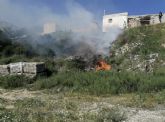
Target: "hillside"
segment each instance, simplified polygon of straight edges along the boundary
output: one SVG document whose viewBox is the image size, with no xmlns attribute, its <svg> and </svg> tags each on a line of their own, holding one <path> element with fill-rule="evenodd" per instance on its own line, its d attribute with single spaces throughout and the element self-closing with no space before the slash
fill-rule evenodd
<svg viewBox="0 0 165 122">
<path fill-rule="evenodd" d="M 39 122 L 51 122 L 55 121 L 60 122 L 64 121 L 71 122 L 80 122 L 84 121 L 99 122 L 146 122 L 150 120 L 164 122 L 165 120 L 165 95 L 165 84 L 164 80 L 165 72 L 165 24 L 159 24 L 161 25 L 150 26 L 146 26 L 125 30 L 112 45 L 110 51 L 112 56 L 105 58 L 112 66 L 112 71 L 97 71 L 93 70 L 85 71 L 86 61 L 84 57 L 78 57 L 74 59 L 74 57 L 61 58 L 57 59 L 50 58 L 52 54 L 51 50 L 44 54 L 39 52 L 39 50 L 34 50 L 29 43 L 21 43 L 17 40 L 31 41 L 27 38 L 22 39 L 21 36 L 16 36 L 17 34 L 11 35 L 17 37 L 13 39 L 11 36 L 7 36 L 6 31 L 1 29 L 0 34 L 0 63 L 3 64 L 18 61 L 29 61 L 33 60 L 40 61 L 44 61 L 45 63 L 47 75 L 42 76 L 42 75 L 32 79 L 25 76 L 0 76 L 0 121 L 15 122 L 21 121 L 26 122 L 32 121 Z M 58 43 L 54 46 L 60 49 L 69 49 L 64 46 L 69 40 L 64 39 L 58 41 Z M 48 38 L 52 45 L 53 38 L 47 34 L 44 38 L 40 37 L 40 38 L 45 45 Z M 42 44 L 38 47 L 42 50 Z M 63 33 L 59 33 L 63 36 Z M 48 43 L 46 47 L 50 45 Z"/>
<path fill-rule="evenodd" d="M 46 57 L 46 58 L 51 56 L 51 57 L 55 55 L 54 51 L 43 44 L 40 43 L 41 37 L 39 36 L 34 35 L 28 32 L 30 31 L 27 30 L 22 28 L 18 28 L 14 26 L 4 22 L 0 22 L 0 64 L 7 64 L 11 62 L 26 61 L 33 60 L 35 61 L 37 57 L 39 60 L 40 60 Z M 41 58 L 38 57 L 43 57 Z"/>
<path fill-rule="evenodd" d="M 60 31 L 53 33 L 45 35 L 41 35 L 41 34 L 34 31 L 28 30 L 30 29 L 21 28 L 17 27 L 5 22 L 0 22 L 0 45 L 1 49 L 0 58 L 2 55 L 3 59 L 1 62 L 3 62 L 1 64 L 14 61 L 20 61 L 26 59 L 24 58 L 43 57 L 41 58 L 50 57 L 66 57 L 80 55 L 94 55 L 95 51 L 89 44 L 84 41 L 86 39 L 82 39 L 82 37 L 76 33 L 69 31 Z M 8 59 L 10 60 L 11 59 L 11 61 L 7 61 Z M 11 58 L 14 58 L 13 61 Z M 3 60 L 7 59 L 4 62 Z M 17 60 L 17 59 L 21 59 L 22 60 Z"/>
<path fill-rule="evenodd" d="M 157 24 L 159 25 L 145 26 L 139 27 L 126 30 L 123 34 L 121 34 L 118 38 L 112 45 L 111 50 L 110 48 L 111 56 L 111 60 L 110 62 L 119 70 L 123 70 L 140 71 L 152 72 L 152 71 L 163 67 L 164 69 L 165 63 L 165 24 Z"/>
</svg>

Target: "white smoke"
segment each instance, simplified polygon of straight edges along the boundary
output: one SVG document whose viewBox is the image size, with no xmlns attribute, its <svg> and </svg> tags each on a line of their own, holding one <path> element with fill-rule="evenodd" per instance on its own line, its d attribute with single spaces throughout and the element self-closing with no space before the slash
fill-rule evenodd
<svg viewBox="0 0 165 122">
<path fill-rule="evenodd" d="M 112 31 L 106 33 L 102 33 L 102 27 L 101 29 L 102 24 L 98 24 L 97 20 L 93 19 L 95 18 L 94 14 L 90 12 L 73 0 L 63 4 L 66 4 L 67 14 L 60 15 L 55 12 L 54 12 L 46 6 L 42 7 L 33 6 L 31 7 L 26 7 L 14 2 L 14 0 L 0 0 L 0 20 L 3 20 L 22 28 L 23 27 L 29 29 L 33 28 L 37 26 L 42 26 L 46 23 L 50 22 L 54 22 L 58 25 L 59 29 L 60 30 L 64 31 L 68 31 L 72 30 L 75 34 L 76 35 L 72 36 L 72 41 L 69 43 L 75 43 L 75 45 L 78 43 L 85 43 L 85 45 L 81 45 L 83 46 L 88 45 L 88 49 L 90 47 L 93 52 L 97 53 L 108 54 L 108 49 L 110 45 L 116 38 L 121 31 L 120 30 L 115 28 L 111 30 Z M 77 51 L 77 52 L 81 52 L 82 51 Z M 83 52 L 86 48 L 85 48 L 84 48 Z"/>
</svg>

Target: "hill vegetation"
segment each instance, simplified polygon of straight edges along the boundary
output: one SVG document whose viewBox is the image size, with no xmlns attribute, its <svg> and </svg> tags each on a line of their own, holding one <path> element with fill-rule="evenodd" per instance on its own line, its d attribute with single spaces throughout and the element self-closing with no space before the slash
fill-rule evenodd
<svg viewBox="0 0 165 122">
<path fill-rule="evenodd" d="M 165 105 L 165 37 L 165 24 L 159 24 L 159 25 L 139 27 L 125 30 L 124 33 L 119 36 L 110 49 L 111 56 L 104 59 L 112 65 L 112 71 L 97 71 L 93 70 L 87 71 L 84 70 L 85 64 L 84 60 L 78 59 L 73 59 L 69 60 L 65 58 L 55 59 L 51 49 L 47 49 L 46 53 L 42 53 L 34 48 L 28 43 L 22 43 L 11 38 L 8 37 L 4 31 L 0 31 L 0 64 L 7 64 L 11 62 L 24 61 L 43 61 L 45 62 L 47 74 L 43 76 L 41 75 L 32 79 L 25 76 L 0 76 L 0 91 L 1 95 L 0 102 L 0 121 L 5 121 L 14 122 L 23 121 L 27 122 L 32 121 L 38 122 L 67 121 L 96 121 L 101 122 L 105 121 L 118 122 L 126 121 L 133 118 L 129 121 L 133 121 L 137 119 L 137 121 L 147 121 L 150 114 L 152 114 L 151 118 L 155 120 L 157 119 L 164 120 L 163 113 L 162 111 L 155 114 L 153 111 L 142 111 L 141 116 L 139 119 L 140 114 L 135 109 L 129 108 L 132 107 L 145 108 L 164 107 Z M 61 47 L 65 40 L 63 40 L 59 44 Z M 125 111 L 120 105 L 126 106 Z M 118 105 L 115 107 L 111 104 Z M 148 116 L 143 114 L 147 114 L 148 112 Z M 159 115 L 161 116 L 154 116 Z"/>
<path fill-rule="evenodd" d="M 114 43 L 111 48 L 112 57 L 111 58 L 110 62 L 116 66 L 119 68 L 117 69 L 124 69 L 134 71 L 145 71 L 149 72 L 162 67 L 165 67 L 165 24 L 160 24 L 156 25 L 150 26 L 145 26 L 129 29 L 127 30 L 121 35 L 119 37 Z"/>
<path fill-rule="evenodd" d="M 34 79 L 33 83 L 34 89 L 47 89 L 56 87 L 62 89 L 68 89 L 72 91 L 79 91 L 83 93 L 95 94 L 99 95 L 104 94 L 117 94 L 121 93 L 142 92 L 147 92 L 145 93 L 162 91 L 165 87 L 164 77 L 165 75 L 164 61 L 165 59 L 165 49 L 164 45 L 165 35 L 165 24 L 158 24 L 160 25 L 149 26 L 145 26 L 126 30 L 113 44 L 110 50 L 112 54 L 110 58 L 107 57 L 106 59 L 113 67 L 112 71 L 106 72 L 94 72 L 96 71 L 84 72 L 81 67 L 84 66 L 84 62 L 77 60 L 73 60 L 69 61 L 63 59 L 53 60 L 53 58 L 48 58 L 35 53 L 35 50 L 31 50 L 30 46 L 26 45 L 26 46 L 19 43 L 13 42 L 6 37 L 2 31 L 0 33 L 0 39 L 1 51 L 0 55 L 2 63 L 7 63 L 12 62 L 18 60 L 25 60 L 29 61 L 33 60 L 40 61 L 45 61 L 47 70 L 50 74 L 46 77 Z M 19 85 L 14 85 L 14 81 L 18 84 L 17 80 L 14 79 L 13 84 L 6 85 L 5 83 L 5 87 L 20 86 Z M 13 78 L 2 78 L 0 82 L 8 82 Z"/>
</svg>

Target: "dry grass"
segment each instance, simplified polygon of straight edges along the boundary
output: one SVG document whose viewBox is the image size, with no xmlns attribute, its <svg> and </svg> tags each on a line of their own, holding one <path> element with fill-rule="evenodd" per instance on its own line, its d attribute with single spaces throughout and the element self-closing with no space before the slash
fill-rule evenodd
<svg viewBox="0 0 165 122">
<path fill-rule="evenodd" d="M 125 120 L 127 117 L 127 112 L 130 111 L 128 107 L 138 107 L 153 108 L 160 104 L 156 100 L 160 93 L 153 95 L 146 94 L 145 96 L 138 96 L 141 94 L 122 94 L 117 96 L 107 95 L 103 97 L 99 97 L 94 95 L 88 95 L 77 93 L 67 93 L 65 92 L 55 93 L 51 90 L 35 91 L 28 91 L 23 89 L 17 90 L 6 90 L 2 89 L 0 97 L 0 120 L 10 121 L 19 122 L 17 121 L 32 122 L 58 122 L 65 121 L 70 122 L 95 121 L 108 120 L 106 121 L 119 120 Z M 165 105 L 162 100 L 161 105 Z M 122 106 L 125 106 L 125 109 L 122 109 Z"/>
</svg>

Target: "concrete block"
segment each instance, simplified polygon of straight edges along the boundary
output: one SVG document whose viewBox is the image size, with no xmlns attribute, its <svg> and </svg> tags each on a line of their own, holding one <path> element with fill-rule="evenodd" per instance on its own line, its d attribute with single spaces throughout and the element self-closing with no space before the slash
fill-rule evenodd
<svg viewBox="0 0 165 122">
<path fill-rule="evenodd" d="M 20 62 L 16 63 L 11 63 L 9 64 L 10 70 L 10 74 L 22 74 L 23 72 L 23 62 Z"/>
<path fill-rule="evenodd" d="M 45 66 L 43 62 L 24 62 L 23 68 L 23 72 L 25 73 L 34 74 L 40 73 L 45 71 Z"/>
<path fill-rule="evenodd" d="M 2 76 L 9 75 L 9 69 L 8 65 L 0 65 L 0 75 Z"/>
</svg>

